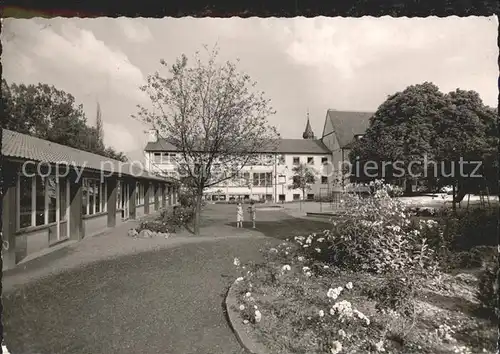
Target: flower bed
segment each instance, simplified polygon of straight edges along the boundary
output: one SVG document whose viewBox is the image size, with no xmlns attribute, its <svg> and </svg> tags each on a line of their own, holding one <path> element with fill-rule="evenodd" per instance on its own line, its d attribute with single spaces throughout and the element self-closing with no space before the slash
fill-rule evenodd
<svg viewBox="0 0 500 354">
<path fill-rule="evenodd" d="M 235 258 L 235 265 L 243 272 L 235 285 L 239 302 L 234 310 L 240 311 L 241 319 L 267 347 L 271 353 L 470 353 L 495 352 L 497 332 L 494 317 L 481 319 L 478 310 L 483 306 L 490 307 L 496 305 L 488 300 L 499 290 L 489 283 L 498 270 L 494 269 L 483 275 L 480 282 L 471 273 L 453 276 L 442 271 L 439 252 L 447 240 L 438 221 L 412 219 L 405 206 L 395 200 L 382 185 L 370 197 L 346 196 L 344 206 L 347 211 L 342 219 L 332 220 L 332 229 L 304 237 L 297 237 L 265 252 L 266 261 L 261 264 L 242 265 Z M 491 289 L 488 299 L 476 298 L 481 288 Z"/>
<path fill-rule="evenodd" d="M 240 312 L 242 321 L 252 328 L 255 334 L 271 353 L 396 353 L 495 353 L 497 334 L 496 326 L 491 321 L 472 316 L 477 306 L 475 280 L 471 283 L 461 277 L 445 276 L 427 281 L 416 296 L 415 308 L 416 316 L 414 320 L 394 310 L 377 310 L 377 301 L 370 298 L 370 291 L 380 291 L 384 278 L 370 273 L 346 271 L 300 256 L 301 252 L 291 243 L 283 243 L 281 247 L 268 251 L 268 262 L 264 265 L 246 265 L 238 267 L 244 272 L 236 284 L 239 304 L 235 310 Z"/>
</svg>

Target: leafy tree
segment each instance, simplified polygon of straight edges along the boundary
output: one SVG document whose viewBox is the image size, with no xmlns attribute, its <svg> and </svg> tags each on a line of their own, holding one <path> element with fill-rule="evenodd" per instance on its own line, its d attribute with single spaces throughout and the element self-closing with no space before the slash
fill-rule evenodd
<svg viewBox="0 0 500 354">
<path fill-rule="evenodd" d="M 268 124 L 267 117 L 275 113 L 270 106 L 270 101 L 264 98 L 264 93 L 254 91 L 255 84 L 247 74 L 239 72 L 235 63 L 229 62 L 222 64 L 216 64 L 218 52 L 217 47 L 210 51 L 205 47 L 209 60 L 205 63 L 197 52 L 192 66 L 188 66 L 188 59 L 184 54 L 168 69 L 168 77 L 163 76 L 158 72 L 148 77 L 147 84 L 142 88 L 152 100 L 153 111 L 140 106 L 136 117 L 153 126 L 159 133 L 180 150 L 180 157 L 177 162 L 179 172 L 188 186 L 194 190 L 196 197 L 195 209 L 194 231 L 197 235 L 199 231 L 202 197 L 205 189 L 232 178 L 248 163 L 251 156 L 263 148 L 274 149 L 278 135 L 275 128 Z M 167 67 L 166 61 L 160 60 L 161 65 Z"/>
<path fill-rule="evenodd" d="M 82 150 L 92 152 L 100 155 L 124 160 L 126 156 L 110 148 L 105 148 L 99 137 L 99 129 L 95 127 L 89 127 L 81 104 L 77 106 L 72 95 L 47 84 L 27 85 L 14 83 L 9 86 L 5 79 L 2 79 L 1 89 L 2 93 L 2 107 L 5 113 L 1 123 L 2 128 L 11 130 Z M 100 107 L 97 112 L 100 118 Z"/>
<path fill-rule="evenodd" d="M 479 181 L 488 181 L 490 185 L 498 184 L 497 132 L 496 112 L 483 104 L 478 94 L 473 91 L 457 90 L 444 95 L 433 83 L 426 82 L 422 84 L 410 86 L 406 89 L 391 96 L 380 106 L 370 121 L 370 125 L 362 139 L 354 144 L 350 157 L 354 165 L 358 160 L 362 167 L 369 161 L 377 162 L 378 174 L 369 176 L 362 173 L 355 177 L 362 180 L 384 177 L 389 182 L 402 178 L 409 182 L 417 175 L 417 179 L 427 181 L 428 185 L 438 187 L 447 184 L 457 185 L 459 190 L 456 201 L 460 201 L 467 193 L 481 187 Z M 485 179 L 472 178 L 466 174 L 475 168 L 472 164 L 464 166 L 464 175 L 460 174 L 459 167 L 461 159 L 465 161 L 483 161 L 483 172 Z M 451 177 L 445 177 L 452 172 L 451 165 L 456 169 Z M 407 182 L 407 192 L 410 192 L 411 184 Z"/>
<path fill-rule="evenodd" d="M 311 189 L 311 185 L 316 183 L 317 178 L 315 173 L 309 165 L 305 164 L 300 164 L 295 166 L 294 166 L 292 170 L 293 174 L 292 179 L 291 177 L 292 183 L 287 187 L 290 189 L 300 189 L 302 192 L 302 198 L 304 201 L 306 191 Z"/>
</svg>

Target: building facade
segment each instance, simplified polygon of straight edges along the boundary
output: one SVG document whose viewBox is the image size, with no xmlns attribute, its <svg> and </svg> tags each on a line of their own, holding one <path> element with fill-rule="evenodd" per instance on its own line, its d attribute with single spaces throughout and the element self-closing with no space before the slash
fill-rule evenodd
<svg viewBox="0 0 500 354">
<path fill-rule="evenodd" d="M 81 240 L 117 226 L 126 221 L 177 204 L 177 190 L 174 183 L 126 163 L 108 159 L 104 157 L 8 130 L 2 129 L 2 150 L 4 185 L 2 232 L 4 243 L 3 253 L 3 270 L 12 268 L 26 257 L 60 243 L 70 240 Z"/>
<path fill-rule="evenodd" d="M 308 116 L 305 130 L 302 135 L 302 139 L 279 139 L 277 146 L 273 151 L 259 151 L 255 160 L 260 162 L 244 166 L 238 176 L 230 180 L 225 181 L 204 191 L 205 199 L 213 201 L 227 201 L 241 199 L 252 199 L 273 202 L 285 202 L 303 200 L 315 200 L 329 197 L 332 193 L 341 191 L 346 178 L 342 173 L 342 162 L 349 159 L 350 144 L 364 133 L 369 123 L 369 118 L 374 114 L 366 112 L 342 112 L 328 109 L 321 138 L 316 138 L 313 133 Z M 145 148 L 146 168 L 150 171 L 174 178 L 178 178 L 177 163 L 182 159 L 179 149 L 160 137 L 155 129 L 149 133 L 149 141 Z M 316 177 L 316 181 L 304 195 L 301 190 L 288 188 L 292 183 L 294 167 L 304 163 L 313 171 Z"/>
</svg>

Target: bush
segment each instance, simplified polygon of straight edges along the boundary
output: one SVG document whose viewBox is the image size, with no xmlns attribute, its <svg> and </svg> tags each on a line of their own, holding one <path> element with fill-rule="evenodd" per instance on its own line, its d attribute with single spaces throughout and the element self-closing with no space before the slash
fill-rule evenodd
<svg viewBox="0 0 500 354">
<path fill-rule="evenodd" d="M 453 250 L 463 251 L 468 250 L 476 246 L 496 246 L 498 243 L 497 232 L 498 234 L 498 226 L 499 210 L 497 206 L 493 208 L 478 208 L 463 212 L 458 215 L 450 216 L 447 220 L 447 225 L 446 232 L 452 240 L 451 246 Z"/>
<path fill-rule="evenodd" d="M 166 210 L 162 212 L 160 218 L 161 222 L 167 225 L 171 230 L 173 232 L 177 231 L 180 228 L 188 224 L 193 220 L 195 213 L 193 207 L 188 207 L 176 206 L 171 210 Z"/>
<path fill-rule="evenodd" d="M 154 220 L 144 221 L 139 224 L 138 228 L 136 228 L 137 232 L 139 232 L 143 230 L 149 230 L 153 232 L 169 233 L 174 231 L 172 227 L 167 223 L 160 219 L 156 220 Z"/>
<path fill-rule="evenodd" d="M 496 261 L 491 261 L 486 264 L 479 276 L 479 280 L 477 296 L 482 308 L 488 311 L 492 315 L 500 316 L 500 312 L 498 307 L 498 303 L 499 273 L 499 269 L 498 260 L 494 260 Z"/>
<path fill-rule="evenodd" d="M 345 194 L 343 203 L 346 211 L 343 218 L 333 221 L 333 228 L 327 239 L 329 251 L 335 263 L 353 270 L 361 270 L 378 273 L 384 273 L 397 272 L 406 277 L 405 273 L 414 273 L 429 274 L 430 270 L 435 269 L 434 254 L 422 232 L 438 224 L 434 221 L 429 221 L 416 225 L 410 220 L 411 214 L 408 213 L 404 204 L 398 200 L 389 196 L 387 186 L 382 184 L 375 184 L 375 192 L 367 198 L 362 198 L 355 194 Z"/>
</svg>

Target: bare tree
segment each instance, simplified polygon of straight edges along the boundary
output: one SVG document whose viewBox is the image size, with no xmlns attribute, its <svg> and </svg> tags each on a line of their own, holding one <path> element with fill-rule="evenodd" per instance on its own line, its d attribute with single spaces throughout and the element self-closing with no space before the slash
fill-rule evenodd
<svg viewBox="0 0 500 354">
<path fill-rule="evenodd" d="M 198 51 L 195 55 L 194 65 L 188 67 L 188 58 L 183 54 L 168 70 L 168 77 L 164 77 L 158 72 L 148 77 L 146 85 L 141 88 L 149 95 L 153 108 L 149 109 L 139 106 L 138 118 L 157 129 L 162 136 L 179 149 L 181 157 L 177 161 L 179 174 L 184 185 L 194 190 L 196 197 L 195 209 L 194 232 L 199 235 L 202 196 L 205 189 L 232 178 L 261 151 L 274 151 L 279 135 L 274 127 L 269 125 L 267 118 L 275 112 L 270 105 L 270 100 L 264 98 L 264 93 L 255 91 L 256 84 L 247 74 L 239 72 L 235 63 L 229 62 L 220 65 L 216 63 L 218 48 L 209 51 L 205 45 L 205 50 L 209 60 L 203 61 Z M 163 58 L 160 62 L 163 67 L 168 67 Z"/>
</svg>

